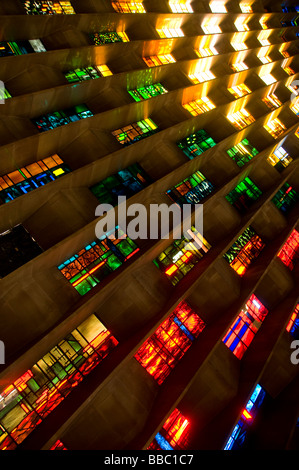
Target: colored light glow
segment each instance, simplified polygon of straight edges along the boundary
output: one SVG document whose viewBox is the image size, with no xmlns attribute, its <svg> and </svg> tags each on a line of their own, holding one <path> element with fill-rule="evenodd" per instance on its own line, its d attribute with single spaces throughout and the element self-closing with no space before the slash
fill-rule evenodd
<svg viewBox="0 0 299 470">
<path fill-rule="evenodd" d="M 278 138 L 280 136 L 285 132 L 287 128 L 286 127 L 278 118 L 273 119 L 269 118 L 271 119 L 265 123 L 264 126 L 264 127 L 269 134 L 274 138 Z"/>
<path fill-rule="evenodd" d="M 298 303 L 293 313 L 292 314 L 290 319 L 286 328 L 287 333 L 288 332 L 297 339 L 299 326 L 299 320 L 298 322 L 299 316 L 299 303 Z"/>
<path fill-rule="evenodd" d="M 245 419 L 253 419 L 253 418 L 249 412 L 245 409 L 244 409 L 242 413 L 242 417 L 243 415 Z"/>
<path fill-rule="evenodd" d="M 215 47 L 215 45 L 217 41 L 217 37 L 216 37 L 212 35 L 204 36 L 200 38 L 200 42 L 198 48 L 196 51 L 199 57 L 207 57 L 211 56 L 218 55 L 218 51 Z"/>
<path fill-rule="evenodd" d="M 170 54 L 166 54 L 162 55 L 152 56 L 147 57 L 143 57 L 143 59 L 147 65 L 148 67 L 152 67 L 174 63 L 176 62 L 175 58 Z"/>
<path fill-rule="evenodd" d="M 241 130 L 243 129 L 252 123 L 256 121 L 255 120 L 252 115 L 250 115 L 248 111 L 244 108 L 238 111 L 234 112 L 231 113 L 227 115 L 227 118 L 237 129 Z"/>
<path fill-rule="evenodd" d="M 157 27 L 156 29 L 160 38 L 167 38 L 181 37 L 185 36 L 181 28 L 181 20 L 167 20 L 167 19 L 162 22 L 158 21 Z"/>
<path fill-rule="evenodd" d="M 169 276 L 170 276 L 179 269 L 178 268 L 176 265 L 174 265 L 172 266 L 165 271 L 165 273 Z"/>
<path fill-rule="evenodd" d="M 269 40 L 269 36 L 270 36 L 272 32 L 270 31 L 261 31 L 257 37 L 258 41 L 260 42 L 262 46 L 267 46 L 271 44 Z"/>
<path fill-rule="evenodd" d="M 267 161 L 273 166 L 281 166 L 282 168 L 286 168 L 293 160 L 282 146 L 278 146 L 274 151 L 268 158 Z"/>
<path fill-rule="evenodd" d="M 231 94 L 233 94 L 236 99 L 244 96 L 251 93 L 251 90 L 244 84 L 239 84 L 241 85 L 237 85 L 227 89 Z"/>
<path fill-rule="evenodd" d="M 33 2 L 29 0 L 22 0 L 25 9 L 27 14 L 31 15 L 54 14 L 54 15 L 59 14 L 76 14 L 72 6 L 70 1 L 66 0 L 62 1 L 58 0 L 53 1 L 51 0 L 36 0 Z"/>
<path fill-rule="evenodd" d="M 53 348 L 29 370 L 7 389 L 10 394 L 14 393 L 11 399 L 7 397 L 1 407 L 0 428 L 7 433 L 4 440 L 0 440 L 0 449 L 11 448 L 16 448 L 69 394 L 117 345 L 117 341 L 98 319 L 95 315 L 91 315 L 63 340 Z M 5 428 L 9 422 L 9 431 Z"/>
<path fill-rule="evenodd" d="M 246 39 L 247 39 L 248 33 L 235 33 L 232 38 L 231 43 L 232 47 L 237 51 L 241 51 L 249 49 L 245 43 Z"/>
<path fill-rule="evenodd" d="M 212 0 L 209 5 L 212 13 L 227 13 L 227 10 L 225 5 L 226 3 L 226 1 L 222 0 Z"/>
<path fill-rule="evenodd" d="M 212 80 L 216 78 L 214 74 L 210 71 L 206 71 L 196 72 L 196 71 L 193 73 L 191 73 L 188 75 L 191 81 L 195 84 L 201 83 Z"/>
</svg>

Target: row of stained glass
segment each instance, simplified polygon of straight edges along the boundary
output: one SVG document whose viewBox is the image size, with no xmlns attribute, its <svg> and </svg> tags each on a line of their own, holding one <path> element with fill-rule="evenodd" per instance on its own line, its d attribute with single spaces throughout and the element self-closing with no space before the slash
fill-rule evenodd
<svg viewBox="0 0 299 470">
<path fill-rule="evenodd" d="M 2 394 L 2 401 L 8 400 L 0 414 L 0 440 L 2 448 L 13 448 L 25 439 L 30 432 L 58 405 L 83 378 L 92 369 L 107 355 L 110 349 L 116 346 L 117 342 L 96 318 L 92 315 L 92 323 L 96 322 L 98 326 L 97 335 L 88 338 L 89 327 L 80 327 L 55 348 Z M 165 380 L 171 371 L 189 348 L 194 340 L 203 330 L 206 325 L 184 300 L 135 354 L 135 359 L 153 376 L 159 385 Z M 242 358 L 266 316 L 268 311 L 257 297 L 253 294 L 223 339 L 224 344 L 240 359 Z M 159 446 L 165 449 L 165 435 L 158 433 L 152 446 Z M 80 253 L 82 257 L 79 264 L 90 267 L 85 260 L 94 261 L 88 256 L 83 262 L 84 254 Z M 81 344 L 83 338 L 88 339 L 89 347 L 86 349 L 86 343 Z M 10 418 L 9 412 L 18 417 L 17 421 Z M 81 354 L 78 359 L 78 351 L 87 353 L 83 358 Z M 70 262 L 74 263 L 80 258 L 76 257 Z M 168 444 L 172 447 L 175 443 L 168 441 Z M 105 342 L 108 336 L 110 345 Z M 7 406 L 13 402 L 15 406 Z M 297 239 L 299 247 L 299 233 Z M 88 356 L 87 349 L 91 352 Z"/>
</svg>

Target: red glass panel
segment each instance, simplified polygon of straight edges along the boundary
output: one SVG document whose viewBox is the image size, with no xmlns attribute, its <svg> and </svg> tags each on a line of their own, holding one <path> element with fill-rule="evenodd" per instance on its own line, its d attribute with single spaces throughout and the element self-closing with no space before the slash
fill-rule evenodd
<svg viewBox="0 0 299 470">
<path fill-rule="evenodd" d="M 200 318 L 189 306 L 186 302 L 182 302 L 174 311 L 160 326 L 156 331 L 141 347 L 136 354 L 135 357 L 146 370 L 161 384 L 189 348 L 194 340 L 204 328 L 205 324 Z"/>
<path fill-rule="evenodd" d="M 297 260 L 299 256 L 299 232 L 296 230 L 294 230 L 278 254 L 278 256 L 281 260 L 290 270 L 294 270 L 294 265 Z"/>
</svg>

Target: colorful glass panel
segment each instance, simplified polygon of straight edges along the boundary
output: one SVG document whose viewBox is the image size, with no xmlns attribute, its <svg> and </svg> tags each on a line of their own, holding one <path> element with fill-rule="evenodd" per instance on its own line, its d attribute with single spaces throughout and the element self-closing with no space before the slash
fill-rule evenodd
<svg viewBox="0 0 299 470">
<path fill-rule="evenodd" d="M 210 250 L 211 246 L 193 226 L 188 232 L 188 236 L 190 236 L 190 240 L 184 237 L 179 240 L 176 240 L 155 259 L 154 263 L 167 277 L 173 285 L 175 285 L 182 280 L 187 273 L 193 269 L 193 268 L 206 253 Z"/>
<path fill-rule="evenodd" d="M 192 159 L 200 155 L 207 150 L 215 146 L 216 146 L 216 142 L 210 137 L 206 131 L 202 129 L 190 135 L 178 142 L 177 141 L 177 146 L 182 150 L 189 159 Z"/>
<path fill-rule="evenodd" d="M 94 241 L 57 267 L 63 275 L 79 293 L 80 295 L 84 295 L 110 274 L 121 266 L 125 262 L 140 250 L 137 246 L 118 226 L 115 231 L 115 239 L 109 238 L 111 234 L 108 232 L 106 238 L 97 242 Z"/>
<path fill-rule="evenodd" d="M 251 227 L 248 227 L 238 239 L 234 243 L 228 251 L 224 254 L 224 258 L 236 272 L 238 275 L 243 276 L 246 272 L 249 266 L 259 255 L 265 246 L 265 244 L 262 240 Z"/>
<path fill-rule="evenodd" d="M 190 425 L 190 421 L 183 416 L 181 412 L 176 408 L 170 415 L 168 419 L 165 422 L 161 430 L 155 437 L 152 443 L 149 445 L 148 450 L 183 450 L 187 448 Z"/>
<path fill-rule="evenodd" d="M 159 327 L 156 331 L 139 349 L 135 355 L 137 360 L 157 382 L 158 384 L 162 384 L 165 379 L 190 347 L 192 343 L 199 335 L 203 331 L 205 324 L 201 319 L 191 308 L 185 301 L 182 301 L 174 311 Z"/>
<path fill-rule="evenodd" d="M 9 202 L 17 198 L 51 182 L 70 172 L 71 170 L 62 160 L 57 154 L 50 157 L 32 164 L 0 177 L 0 204 Z"/>
<path fill-rule="evenodd" d="M 248 301 L 226 333 L 222 340 L 225 345 L 229 348 L 238 359 L 241 359 L 247 350 L 267 315 L 268 314 L 268 310 L 256 296 L 252 294 Z"/>
<path fill-rule="evenodd" d="M 175 202 L 177 202 L 181 207 L 185 204 L 195 204 L 199 203 L 215 190 L 214 185 L 206 179 L 203 174 L 198 171 L 178 184 L 172 188 L 168 190 L 166 194 Z"/>
</svg>

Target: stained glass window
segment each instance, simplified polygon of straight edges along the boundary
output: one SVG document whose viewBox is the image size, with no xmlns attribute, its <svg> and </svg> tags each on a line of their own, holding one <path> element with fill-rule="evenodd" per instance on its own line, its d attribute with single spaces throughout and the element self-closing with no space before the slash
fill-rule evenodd
<svg viewBox="0 0 299 470">
<path fill-rule="evenodd" d="M 0 101 L 8 99 L 12 97 L 8 90 L 5 88 L 1 88 L 0 86 Z"/>
<path fill-rule="evenodd" d="M 239 130 L 241 130 L 248 126 L 255 121 L 254 117 L 248 113 L 248 112 L 245 108 L 236 112 L 230 113 L 232 114 L 227 115 L 227 119 Z"/>
<path fill-rule="evenodd" d="M 224 254 L 224 258 L 237 273 L 238 275 L 243 276 L 247 270 L 249 266 L 259 255 L 265 246 L 265 244 L 262 240 L 251 227 L 248 227 L 238 239 L 234 243 L 228 251 Z"/>
<path fill-rule="evenodd" d="M 299 339 L 299 303 L 298 303 L 293 313 L 292 314 L 287 326 L 286 329 L 295 339 Z"/>
<path fill-rule="evenodd" d="M 46 50 L 42 43 L 39 39 L 34 40 L 11 42 L 0 42 L 0 57 L 12 56 L 21 55 L 37 52 L 45 52 Z"/>
<path fill-rule="evenodd" d="M 274 151 L 268 158 L 267 161 L 279 171 L 281 171 L 289 165 L 293 160 L 287 152 L 282 146 L 278 146 Z"/>
<path fill-rule="evenodd" d="M 241 32 L 240 34 L 239 32 L 234 34 L 231 40 L 231 46 L 237 51 L 247 50 L 248 48 L 245 42 L 247 40 L 248 34 L 248 33 Z"/>
<path fill-rule="evenodd" d="M 42 250 L 34 239 L 22 225 L 18 225 L 13 228 L 6 231 L 0 234 L 0 278 L 4 277 L 25 264 L 43 252 Z"/>
<path fill-rule="evenodd" d="M 211 193 L 215 189 L 211 182 L 206 179 L 203 174 L 198 171 L 175 186 L 167 191 L 167 195 L 175 202 L 176 202 L 180 205 L 189 204 L 195 204 L 199 203 Z"/>
<path fill-rule="evenodd" d="M 76 14 L 72 6 L 70 1 L 54 0 L 22 0 L 25 9 L 27 14 L 32 15 L 42 15 L 47 14 L 51 15 L 62 14 Z"/>
<path fill-rule="evenodd" d="M 125 32 L 124 32 L 118 31 L 120 32 L 110 32 L 96 33 L 90 34 L 90 37 L 94 45 L 98 46 L 99 45 L 121 42 L 127 42 L 130 40 L 129 39 Z"/>
<path fill-rule="evenodd" d="M 147 118 L 147 119 L 134 123 L 112 132 L 112 135 L 115 136 L 119 143 L 125 146 L 127 146 L 152 135 L 159 130 L 157 126 L 151 119 Z"/>
<path fill-rule="evenodd" d="M 276 206 L 280 210 L 285 213 L 289 212 L 295 205 L 299 200 L 299 195 L 295 189 L 289 184 L 285 183 L 282 187 L 276 194 L 272 200 L 272 201 Z"/>
<path fill-rule="evenodd" d="M 115 10 L 116 11 L 120 13 L 146 13 L 146 11 L 144 7 L 142 2 L 128 1 L 112 1 L 112 5 Z"/>
<path fill-rule="evenodd" d="M 226 198 L 230 204 L 234 207 L 241 213 L 245 213 L 254 203 L 262 194 L 262 191 L 254 184 L 250 178 L 247 177 L 237 185 L 230 193 L 226 195 Z"/>
<path fill-rule="evenodd" d="M 293 270 L 296 263 L 299 257 L 299 233 L 295 228 L 285 243 L 280 251 L 279 250 L 278 256 L 285 265 L 291 270 Z"/>
<path fill-rule="evenodd" d="M 187 448 L 188 442 L 189 433 L 190 425 L 190 421 L 183 416 L 181 412 L 176 408 L 170 415 L 164 424 L 161 430 L 155 437 L 152 443 L 149 445 L 148 450 L 183 450 Z"/>
<path fill-rule="evenodd" d="M 258 384 L 255 388 L 250 398 L 243 411 L 237 424 L 234 428 L 223 450 L 239 450 L 243 448 L 246 442 L 247 437 L 251 426 L 258 412 L 266 397 L 266 393 L 264 389 Z"/>
<path fill-rule="evenodd" d="M 268 310 L 256 296 L 253 293 L 225 335 L 222 340 L 226 346 L 230 349 L 237 358 L 241 359 L 250 345 L 261 325 L 268 313 Z"/>
<path fill-rule="evenodd" d="M 109 231 L 103 240 L 94 241 L 75 254 L 59 266 L 58 268 L 64 276 L 79 293 L 80 295 L 84 295 L 122 265 L 125 262 L 140 250 L 133 241 L 117 226 L 115 233 L 116 240 L 111 239 Z"/>
<path fill-rule="evenodd" d="M 201 114 L 209 111 L 215 108 L 214 102 L 213 104 L 210 99 L 206 97 L 201 98 L 182 105 L 192 116 L 197 116 Z"/>
<path fill-rule="evenodd" d="M 1 409 L 0 414 L 0 449 L 15 449 L 72 391 L 117 345 L 117 341 L 94 314 L 87 319 L 54 347 L 24 374 L 0 394 Z"/>
<path fill-rule="evenodd" d="M 192 159 L 200 155 L 207 150 L 212 147 L 216 146 L 216 142 L 209 135 L 204 129 L 201 129 L 183 139 L 177 143 L 178 147 L 182 150 L 189 159 Z"/>
<path fill-rule="evenodd" d="M 66 110 L 49 113 L 46 115 L 32 120 L 40 132 L 44 132 L 73 122 L 93 116 L 93 114 L 88 108 L 85 104 L 82 104 Z"/>
<path fill-rule="evenodd" d="M 153 67 L 167 64 L 171 63 L 175 63 L 176 61 L 172 55 L 170 54 L 163 54 L 165 55 L 151 56 L 147 57 L 143 57 L 143 59 L 148 67 Z"/>
<path fill-rule="evenodd" d="M 125 196 L 128 198 L 139 192 L 151 183 L 151 180 L 144 170 L 138 164 L 134 164 L 103 180 L 90 188 L 92 192 L 97 198 L 101 204 L 110 204 L 114 206 L 118 205 L 118 196 Z"/>
<path fill-rule="evenodd" d="M 85 68 L 79 68 L 66 72 L 65 75 L 66 79 L 71 83 L 75 82 L 79 82 L 106 76 L 111 75 L 112 75 L 112 73 L 106 65 L 102 66 L 98 66 L 94 67 L 90 66 Z"/>
<path fill-rule="evenodd" d="M 230 88 L 228 88 L 228 91 L 237 99 L 251 93 L 251 90 L 244 84 L 239 84 L 241 85 L 237 85 Z"/>
<path fill-rule="evenodd" d="M 274 93 L 270 93 L 272 94 L 269 94 L 264 98 L 262 100 L 267 106 L 269 109 L 273 110 L 281 106 L 282 104 L 282 103 L 277 97 Z"/>
<path fill-rule="evenodd" d="M 286 130 L 286 126 L 277 118 L 276 118 L 272 120 L 271 120 L 264 124 L 264 127 L 271 136 L 276 139 L 277 138 L 283 134 Z"/>
<path fill-rule="evenodd" d="M 128 92 L 133 98 L 136 102 L 152 98 L 153 97 L 167 93 L 168 93 L 168 90 L 160 83 L 156 83 L 154 84 L 145 86 L 132 90 L 128 90 Z"/>
<path fill-rule="evenodd" d="M 137 360 L 157 382 L 158 384 L 162 384 L 192 344 L 192 343 L 199 335 L 203 331 L 205 324 L 202 320 L 191 308 L 184 300 L 178 306 L 173 312 L 159 327 L 156 331 L 140 348 L 134 356 Z"/>
<path fill-rule="evenodd" d="M 238 62 L 236 62 L 230 65 L 233 71 L 236 72 L 240 72 L 248 69 L 248 66 L 242 61 Z"/>
<path fill-rule="evenodd" d="M 154 263 L 167 277 L 174 286 L 192 269 L 206 253 L 210 250 L 211 246 L 193 226 L 188 232 L 189 236 L 192 237 L 191 241 L 183 237 L 179 240 L 176 240 L 155 259 Z"/>
<path fill-rule="evenodd" d="M 58 155 L 54 155 L 37 162 L 33 163 L 1 177 L 0 178 L 0 204 L 9 202 L 21 196 L 55 180 L 71 171 L 71 170 Z"/>
<path fill-rule="evenodd" d="M 259 153 L 257 149 L 252 146 L 248 140 L 249 139 L 244 139 L 239 143 L 234 146 L 235 147 L 230 148 L 227 152 L 230 158 L 241 168 L 255 156 Z"/>
<path fill-rule="evenodd" d="M 54 445 L 49 449 L 51 450 L 68 450 L 65 446 L 61 440 L 57 440 Z"/>
<path fill-rule="evenodd" d="M 198 51 L 196 51 L 199 57 L 209 57 L 214 55 L 218 55 L 218 51 L 215 47 L 215 45 L 217 41 L 217 37 L 216 37 L 212 35 L 206 35 L 201 38 L 199 46 Z"/>
</svg>

